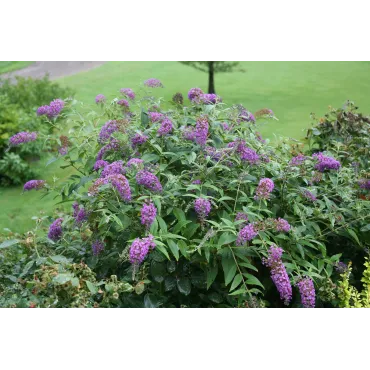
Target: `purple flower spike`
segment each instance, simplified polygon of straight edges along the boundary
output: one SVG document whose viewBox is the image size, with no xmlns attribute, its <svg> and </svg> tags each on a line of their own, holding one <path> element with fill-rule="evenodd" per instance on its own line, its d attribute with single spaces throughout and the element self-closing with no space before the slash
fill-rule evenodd
<svg viewBox="0 0 370 370">
<path fill-rule="evenodd" d="M 47 115 L 49 113 L 49 109 L 50 109 L 48 105 L 43 105 L 45 106 L 40 106 L 37 110 L 37 114 L 38 116 Z"/>
<path fill-rule="evenodd" d="M 142 134 L 137 133 L 132 137 L 131 142 L 133 147 L 144 144 L 148 139 L 148 137 Z"/>
<path fill-rule="evenodd" d="M 98 94 L 95 98 L 96 105 L 97 104 L 104 104 L 106 100 L 106 97 L 102 94 Z"/>
<path fill-rule="evenodd" d="M 151 202 L 147 204 L 144 204 L 141 210 L 141 224 L 144 225 L 149 229 L 150 227 L 153 223 L 156 217 L 157 211 L 157 210 L 153 203 Z"/>
<path fill-rule="evenodd" d="M 164 136 L 172 132 L 173 130 L 173 125 L 171 120 L 167 118 L 165 118 L 162 122 L 160 127 L 157 132 L 159 136 Z"/>
<path fill-rule="evenodd" d="M 61 225 L 63 221 L 63 218 L 58 218 L 50 225 L 48 234 L 48 238 L 54 241 L 56 241 L 60 239 L 62 235 L 62 227 Z"/>
<path fill-rule="evenodd" d="M 162 192 L 163 188 L 158 179 L 155 175 L 148 171 L 144 170 L 140 170 L 136 175 L 136 181 L 138 185 L 141 185 L 153 192 L 157 193 Z"/>
<path fill-rule="evenodd" d="M 311 278 L 306 277 L 302 279 L 297 283 L 297 284 L 301 297 L 301 302 L 304 308 L 314 308 L 315 306 L 315 290 L 313 282 Z"/>
<path fill-rule="evenodd" d="M 33 189 L 38 190 L 44 187 L 44 186 L 46 182 L 43 180 L 31 180 L 24 184 L 24 191 L 29 191 Z"/>
<path fill-rule="evenodd" d="M 201 198 L 197 198 L 194 203 L 194 207 L 195 211 L 200 219 L 203 220 L 208 216 L 211 210 L 211 203 L 207 199 Z"/>
<path fill-rule="evenodd" d="M 313 158 L 317 160 L 317 162 L 314 168 L 320 172 L 324 172 L 326 170 L 338 170 L 341 166 L 340 162 L 335 159 L 332 157 L 326 156 L 322 154 L 324 153 L 317 153 L 312 155 L 312 159 Z"/>
<path fill-rule="evenodd" d="M 275 226 L 277 231 L 280 232 L 289 232 L 291 228 L 290 224 L 286 220 L 282 218 L 277 218 L 279 219 L 275 220 Z"/>
<path fill-rule="evenodd" d="M 55 99 L 50 103 L 48 112 L 47 113 L 48 118 L 54 118 L 58 116 L 64 107 L 64 101 L 60 99 Z"/>
<path fill-rule="evenodd" d="M 140 239 L 140 238 L 135 239 L 132 244 L 131 244 L 129 253 L 130 259 L 131 264 L 138 265 L 139 265 L 143 262 L 147 255 L 150 249 L 154 249 L 155 248 L 155 244 L 153 235 L 150 234 L 147 238 Z"/>
<path fill-rule="evenodd" d="M 195 141 L 198 145 L 203 146 L 205 146 L 207 139 L 209 126 L 207 117 L 201 117 L 197 120 L 196 124 L 195 133 Z"/>
<path fill-rule="evenodd" d="M 199 88 L 191 88 L 188 93 L 188 97 L 190 101 L 194 102 L 198 102 L 200 101 L 200 97 L 203 93 L 203 91 Z"/>
<path fill-rule="evenodd" d="M 10 146 L 16 146 L 25 143 L 31 142 L 36 140 L 37 138 L 37 132 L 20 132 L 10 138 L 9 141 Z"/>
<path fill-rule="evenodd" d="M 277 245 L 272 245 L 268 252 L 268 258 L 261 260 L 263 264 L 270 268 L 271 278 L 275 285 L 280 295 L 280 297 L 284 302 L 285 306 L 289 304 L 292 298 L 292 289 L 288 275 L 285 267 L 282 261 L 281 256 L 282 258 L 283 249 L 276 246 Z"/>
<path fill-rule="evenodd" d="M 237 238 L 236 243 L 237 246 L 241 246 L 245 245 L 247 241 L 249 241 L 253 239 L 258 235 L 258 231 L 255 228 L 253 224 L 248 224 L 240 230 L 240 231 Z"/>
<path fill-rule="evenodd" d="M 132 100 L 136 99 L 135 98 L 135 94 L 131 88 L 122 88 L 121 90 L 120 88 L 120 93 L 125 96 Z"/>
<path fill-rule="evenodd" d="M 264 199 L 268 199 L 270 195 L 274 188 L 274 183 L 271 179 L 267 178 L 262 178 L 264 179 L 261 179 L 257 188 L 256 191 L 255 199 L 257 200 Z"/>
<path fill-rule="evenodd" d="M 96 256 L 100 254 L 104 249 L 105 246 L 103 242 L 99 240 L 96 240 L 92 245 L 92 251 L 94 256 Z"/>
<path fill-rule="evenodd" d="M 153 78 L 151 78 L 149 79 L 145 81 L 144 80 L 144 85 L 148 87 L 154 88 L 163 87 L 163 86 L 160 80 Z"/>
</svg>

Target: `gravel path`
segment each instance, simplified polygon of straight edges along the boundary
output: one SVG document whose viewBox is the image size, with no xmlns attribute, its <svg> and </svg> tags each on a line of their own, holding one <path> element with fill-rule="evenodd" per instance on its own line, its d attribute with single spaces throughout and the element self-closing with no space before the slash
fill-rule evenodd
<svg viewBox="0 0 370 370">
<path fill-rule="evenodd" d="M 37 78 L 41 78 L 48 74 L 51 80 L 66 76 L 75 74 L 89 70 L 98 67 L 106 62 L 94 61 L 38 61 L 27 67 L 19 70 L 7 73 L 0 75 L 1 78 L 13 78 L 16 76 L 28 77 Z"/>
</svg>

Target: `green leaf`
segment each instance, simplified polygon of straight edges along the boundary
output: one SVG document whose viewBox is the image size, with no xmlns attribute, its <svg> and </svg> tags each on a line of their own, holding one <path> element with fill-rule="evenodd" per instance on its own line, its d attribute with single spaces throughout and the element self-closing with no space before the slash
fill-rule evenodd
<svg viewBox="0 0 370 370">
<path fill-rule="evenodd" d="M 191 284 L 190 279 L 181 277 L 183 278 L 178 279 L 177 283 L 177 287 L 180 293 L 185 295 L 189 295 L 191 291 Z"/>
<path fill-rule="evenodd" d="M 86 281 L 86 284 L 91 294 L 93 294 L 93 295 L 97 293 L 98 292 L 98 288 L 92 283 L 90 281 Z"/>
<path fill-rule="evenodd" d="M 218 244 L 221 245 L 229 244 L 233 242 L 237 239 L 236 235 L 226 232 L 224 232 L 220 237 L 218 241 Z"/>
<path fill-rule="evenodd" d="M 192 221 L 188 220 L 184 220 L 186 221 L 179 221 L 174 227 L 172 231 L 173 233 L 177 233 L 185 226 L 190 223 L 192 223 Z"/>
<path fill-rule="evenodd" d="M 34 263 L 34 261 L 29 261 L 24 268 L 22 272 L 21 277 L 25 276 L 33 265 Z"/>
<path fill-rule="evenodd" d="M 364 226 L 360 229 L 361 232 L 365 232 L 370 231 L 370 224 L 368 224 Z"/>
<path fill-rule="evenodd" d="M 247 284 L 253 285 L 257 285 L 263 288 L 264 290 L 264 287 L 262 283 L 254 276 L 250 274 L 246 273 L 243 273 L 243 275 L 247 278 L 246 283 Z"/>
<path fill-rule="evenodd" d="M 13 239 L 11 240 L 7 240 L 0 244 L 0 249 L 5 248 L 6 248 L 13 245 L 18 243 L 20 241 L 17 239 Z"/>
<path fill-rule="evenodd" d="M 177 244 L 173 240 L 169 239 L 170 240 L 167 240 L 168 245 L 170 249 L 176 260 L 180 259 L 179 258 L 179 248 Z"/>
<path fill-rule="evenodd" d="M 236 273 L 237 267 L 234 260 L 231 255 L 231 254 L 226 251 L 223 254 L 222 261 L 222 265 L 224 273 L 225 283 L 225 285 L 227 285 L 231 282 L 234 277 Z"/>
<path fill-rule="evenodd" d="M 348 232 L 356 242 L 360 245 L 361 245 L 361 244 L 359 240 L 357 235 L 353 229 L 347 229 Z"/>
<path fill-rule="evenodd" d="M 69 259 L 64 256 L 60 255 L 56 255 L 48 257 L 53 261 L 57 263 L 67 264 L 71 261 Z"/>
<path fill-rule="evenodd" d="M 207 290 L 208 290 L 214 281 L 217 276 L 218 272 L 218 266 L 216 262 L 214 265 L 207 269 Z"/>
<path fill-rule="evenodd" d="M 151 265 L 150 269 L 151 275 L 156 282 L 160 283 L 164 281 L 165 277 L 167 274 L 166 267 L 165 263 L 163 263 L 157 262 L 153 260 L 151 263 Z"/>
<path fill-rule="evenodd" d="M 173 211 L 173 212 L 175 216 L 178 220 L 178 221 L 183 222 L 181 221 L 186 221 L 186 217 L 184 212 L 180 209 L 179 208 L 175 208 Z"/>
<path fill-rule="evenodd" d="M 52 281 L 57 284 L 62 285 L 72 280 L 72 276 L 73 275 L 65 273 L 61 273 L 54 277 Z"/>
<path fill-rule="evenodd" d="M 145 308 L 155 308 L 159 307 L 160 302 L 159 302 L 158 298 L 151 294 L 146 294 L 144 297 L 144 304 Z"/>
<path fill-rule="evenodd" d="M 167 233 L 167 225 L 165 221 L 159 216 L 157 216 L 157 219 L 161 230 L 165 233 Z"/>
<path fill-rule="evenodd" d="M 230 292 L 235 289 L 239 286 L 243 279 L 242 275 L 241 274 L 237 274 L 234 279 L 231 286 L 230 291 Z"/>
<path fill-rule="evenodd" d="M 56 157 L 52 157 L 52 158 L 48 160 L 45 166 L 46 167 L 50 165 L 52 163 L 58 160 L 60 158 Z"/>
<path fill-rule="evenodd" d="M 175 277 L 171 276 L 166 276 L 164 283 L 166 292 L 170 291 L 174 289 L 176 285 L 176 281 Z"/>
<path fill-rule="evenodd" d="M 199 227 L 200 225 L 196 223 L 192 223 L 182 232 L 184 236 L 188 239 L 190 239 L 195 233 Z"/>
<path fill-rule="evenodd" d="M 151 153 L 147 153 L 145 154 L 140 158 L 145 162 L 158 162 L 159 160 L 159 156 L 157 154 Z"/>
</svg>

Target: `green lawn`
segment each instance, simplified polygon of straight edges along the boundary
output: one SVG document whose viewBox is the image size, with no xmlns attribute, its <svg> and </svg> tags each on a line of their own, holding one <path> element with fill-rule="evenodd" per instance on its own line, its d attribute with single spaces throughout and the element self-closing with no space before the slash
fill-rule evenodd
<svg viewBox="0 0 370 370">
<path fill-rule="evenodd" d="M 20 69 L 24 68 L 30 65 L 35 62 L 27 61 L 0 61 L 0 74 L 9 72 Z"/>
<path fill-rule="evenodd" d="M 274 134 L 288 136 L 298 139 L 302 138 L 310 122 L 309 116 L 312 111 L 322 116 L 329 105 L 339 107 L 348 99 L 354 100 L 364 113 L 370 113 L 370 62 L 243 62 L 242 65 L 246 73 L 229 73 L 216 75 L 216 91 L 228 104 L 241 103 L 252 112 L 265 107 L 272 109 L 280 120 L 274 121 L 260 129 L 263 136 L 273 138 Z M 176 62 L 109 62 L 102 66 L 84 73 L 59 79 L 60 83 L 74 88 L 77 92 L 76 98 L 95 108 L 94 99 L 99 92 L 110 98 L 117 96 L 118 90 L 123 87 L 130 87 L 137 91 L 140 82 L 152 77 L 161 79 L 166 89 L 157 89 L 155 94 L 170 99 L 174 93 L 181 92 L 185 95 L 191 87 L 200 87 L 205 90 L 207 86 L 207 75 L 192 68 Z M 22 186 L 11 189 L 0 189 L 2 212 L 0 216 L 0 230 L 7 226 L 14 231 L 27 231 L 33 224 L 31 217 L 43 210 L 50 214 L 54 203 L 52 197 L 41 200 L 38 192 L 31 192 L 21 195 Z M 60 177 L 67 176 L 59 167 L 57 162 L 45 169 L 42 178 L 51 181 L 53 175 Z"/>
</svg>

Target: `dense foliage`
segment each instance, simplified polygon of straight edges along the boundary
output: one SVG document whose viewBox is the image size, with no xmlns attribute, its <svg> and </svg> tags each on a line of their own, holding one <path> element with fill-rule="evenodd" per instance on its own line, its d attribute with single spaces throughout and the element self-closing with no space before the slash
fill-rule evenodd
<svg viewBox="0 0 370 370">
<path fill-rule="evenodd" d="M 253 114 L 241 105 L 227 107 L 218 96 L 209 96 L 196 87 L 189 91 L 190 106 L 182 106 L 183 98 L 177 92 L 170 109 L 162 109 L 162 101 L 151 96 L 151 89 L 164 86 L 157 79 L 148 79 L 137 95 L 130 89 L 121 89 L 121 96 L 109 101 L 100 93 L 95 100 L 99 110 L 83 116 L 68 102 L 58 105 L 60 111 L 52 118 L 56 128 L 60 115 L 68 108 L 69 134 L 59 142 L 59 152 L 65 162 L 63 168 L 74 167 L 78 172 L 62 183 L 47 184 L 42 178 L 28 181 L 24 187 L 25 191 L 56 192 L 63 202 L 70 202 L 72 212 L 35 220 L 36 228 L 25 236 L 9 234 L 1 245 L 0 283 L 1 306 L 66 307 L 334 307 L 343 306 L 343 273 L 348 270 L 347 262 L 353 261 L 354 286 L 360 282 L 369 241 L 369 202 L 362 196 L 368 191 L 365 173 L 356 166 L 348 165 L 348 155 L 334 142 L 338 139 L 331 134 L 314 149 L 324 131 L 315 126 L 312 130 L 310 153 L 284 139 L 277 148 L 269 145 L 256 130 L 258 123 L 274 118 L 274 113 L 266 108 Z M 357 157 L 358 148 L 354 145 L 350 156 Z"/>
<path fill-rule="evenodd" d="M 56 83 L 49 80 L 47 76 L 42 79 L 36 79 L 17 77 L 16 84 L 9 80 L 0 81 L 0 184 L 4 186 L 20 184 L 26 180 L 31 174 L 35 175 L 38 172 L 30 169 L 30 163 L 40 158 L 40 153 L 51 149 L 50 142 L 42 139 L 53 132 L 53 126 L 47 123 L 35 114 L 37 106 L 48 104 L 53 100 L 55 96 L 63 98 L 69 97 L 72 93 L 70 89 L 62 88 Z M 37 132 L 40 140 L 30 140 L 27 144 L 20 146 L 16 143 L 8 142 L 12 136 L 20 131 Z M 8 149 L 12 152 L 7 153 Z"/>
</svg>

